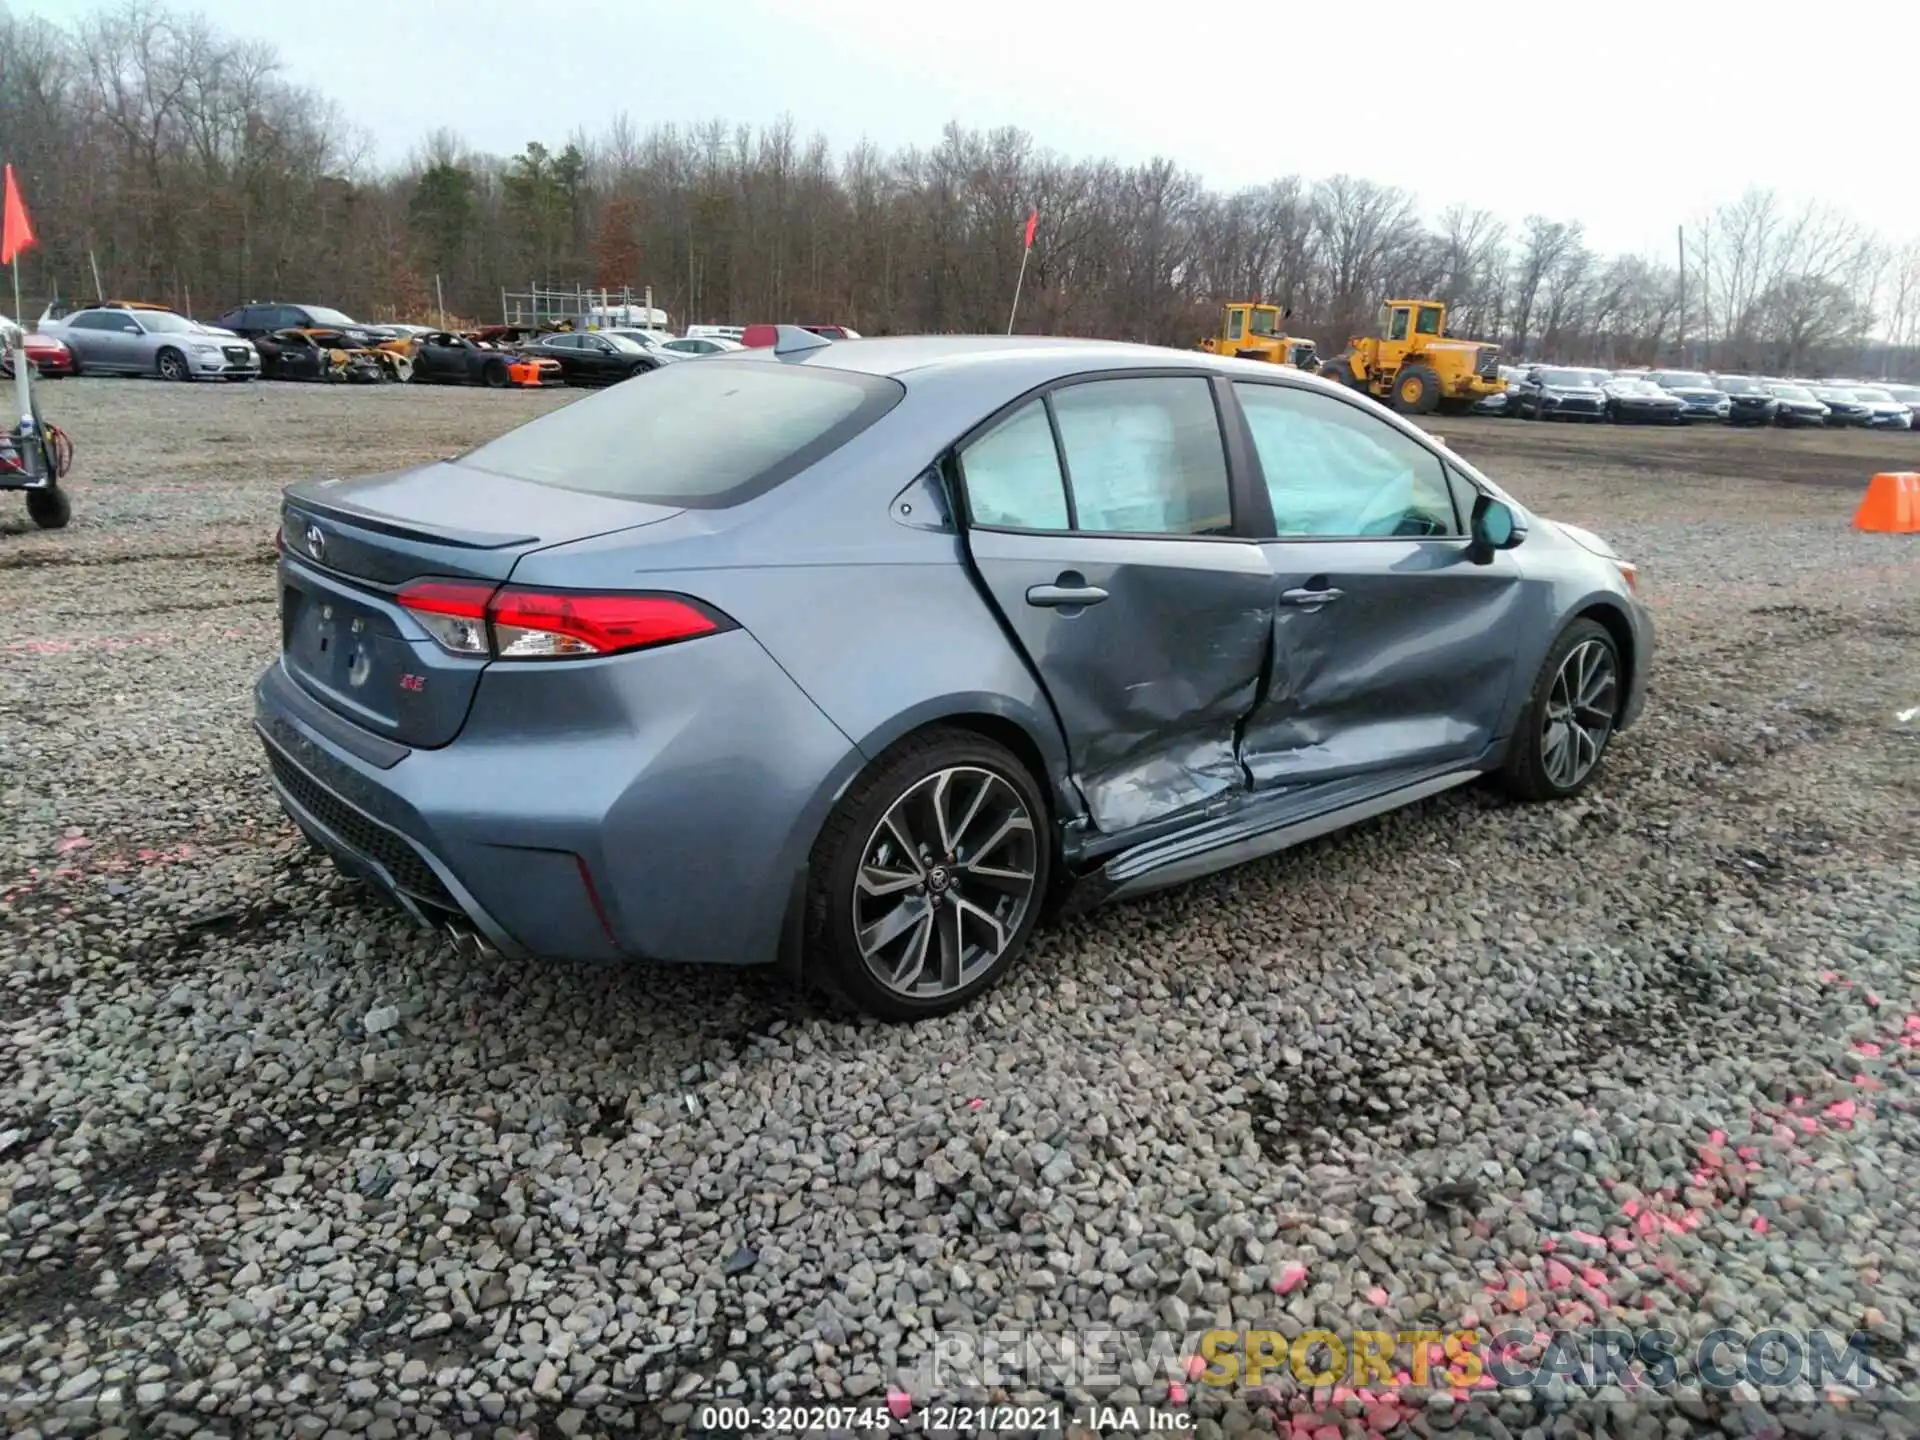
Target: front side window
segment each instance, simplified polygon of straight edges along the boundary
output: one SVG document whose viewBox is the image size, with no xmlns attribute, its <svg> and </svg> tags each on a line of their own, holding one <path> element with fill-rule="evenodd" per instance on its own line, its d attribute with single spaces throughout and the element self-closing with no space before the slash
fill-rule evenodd
<svg viewBox="0 0 1920 1440">
<path fill-rule="evenodd" d="M 1081 531 L 1165 535 L 1228 534 L 1233 522 L 1224 446 L 1209 380 L 1203 377 L 1151 377 L 1101 380 L 1068 386 L 1051 394 L 1077 525 Z"/>
<path fill-rule="evenodd" d="M 1242 338 L 1244 331 L 1245 312 L 1239 309 L 1233 309 L 1228 312 L 1227 339 L 1236 341 Z"/>
<path fill-rule="evenodd" d="M 1403 341 L 1408 337 L 1410 311 L 1403 307 L 1395 309 L 1391 312 L 1391 324 L 1388 337 L 1394 341 Z"/>
<path fill-rule="evenodd" d="M 987 526 L 1060 531 L 1071 528 L 1065 489 L 1045 402 L 1033 401 L 968 446 L 960 453 L 960 469 L 972 523 Z"/>
<path fill-rule="evenodd" d="M 1458 536 L 1463 530 L 1438 456 L 1385 422 L 1336 397 L 1284 386 L 1237 381 L 1234 387 L 1246 415 L 1271 500 L 1277 533 L 1283 537 L 1349 538 Z"/>
</svg>

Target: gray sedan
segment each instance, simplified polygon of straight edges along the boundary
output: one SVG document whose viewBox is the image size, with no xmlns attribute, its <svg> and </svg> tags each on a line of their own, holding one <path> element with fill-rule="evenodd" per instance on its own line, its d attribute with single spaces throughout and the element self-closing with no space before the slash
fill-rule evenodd
<svg viewBox="0 0 1920 1440">
<path fill-rule="evenodd" d="M 284 652 L 257 683 L 255 714 L 279 800 L 313 842 L 467 946 L 551 958 L 798 964 L 871 1013 L 899 1020 L 944 1012 L 980 994 L 1012 965 L 1041 914 L 1140 894 L 1255 858 L 1486 776 L 1528 801 L 1571 797 L 1592 782 L 1613 735 L 1641 710 L 1653 640 L 1632 565 L 1590 532 L 1535 516 L 1445 446 L 1368 399 L 1288 368 L 1117 343 L 967 336 L 828 342 L 784 326 L 775 347 L 671 367 L 540 417 L 460 457 L 390 474 L 296 484 L 285 492 L 279 584 Z"/>
<path fill-rule="evenodd" d="M 65 342 L 75 357 L 76 373 L 146 375 L 177 381 L 200 379 L 251 379 L 259 376 L 259 356 L 251 343 L 231 332 L 200 324 L 170 311 L 105 306 L 78 311 L 59 321 L 43 324 L 43 330 Z"/>
</svg>

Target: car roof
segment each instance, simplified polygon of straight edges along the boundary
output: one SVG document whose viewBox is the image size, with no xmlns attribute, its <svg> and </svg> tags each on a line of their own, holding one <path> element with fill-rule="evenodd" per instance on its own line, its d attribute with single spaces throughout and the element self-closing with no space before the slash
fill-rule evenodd
<svg viewBox="0 0 1920 1440">
<path fill-rule="evenodd" d="M 1056 363 L 1062 375 L 1081 370 L 1178 367 L 1271 377 L 1278 368 L 1270 363 L 1214 356 L 1206 352 L 1106 340 L 1029 336 L 934 335 L 834 341 L 812 349 L 777 357 L 771 348 L 728 353 L 731 360 L 776 360 L 888 377 L 997 364 L 1018 368 L 1051 369 Z"/>
</svg>

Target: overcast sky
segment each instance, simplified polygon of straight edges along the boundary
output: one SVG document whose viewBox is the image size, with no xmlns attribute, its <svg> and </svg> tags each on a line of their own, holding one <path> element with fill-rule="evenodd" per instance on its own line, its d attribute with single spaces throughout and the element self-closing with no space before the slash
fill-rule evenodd
<svg viewBox="0 0 1920 1440">
<path fill-rule="evenodd" d="M 401 162 L 428 129 L 447 126 L 477 149 L 511 154 L 533 138 L 557 145 L 576 125 L 595 133 L 623 108 L 640 125 L 713 119 L 762 123 L 790 113 L 803 133 L 824 132 L 838 147 L 866 137 L 886 147 L 933 144 L 951 118 L 973 128 L 1015 124 L 1057 151 L 1134 161 L 1165 154 L 1218 188 L 1345 171 L 1412 189 L 1431 213 L 1458 199 L 1515 220 L 1532 211 L 1582 221 L 1595 248 L 1672 254 L 1675 227 L 1754 183 L 1838 206 L 1890 239 L 1920 238 L 1920 123 L 1912 96 L 1920 57 L 1920 7 L 1911 0 L 1861 0 L 1832 9 L 1731 7 L 1714 0 L 1664 4 L 1277 3 L 1267 0 L 1119 4 L 1050 0 L 297 0 L 187 0 L 221 28 L 276 44 L 292 79 L 326 90 L 360 117 L 384 162 Z M 94 0 L 10 0 L 16 10 L 62 19 L 101 5 Z"/>
</svg>

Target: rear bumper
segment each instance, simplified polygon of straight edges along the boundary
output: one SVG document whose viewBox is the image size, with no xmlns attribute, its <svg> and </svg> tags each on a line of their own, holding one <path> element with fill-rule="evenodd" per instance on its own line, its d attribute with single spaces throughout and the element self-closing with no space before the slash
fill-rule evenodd
<svg viewBox="0 0 1920 1440">
<path fill-rule="evenodd" d="M 371 879 L 410 912 L 429 922 L 464 921 L 504 954 L 571 960 L 621 959 L 746 964 L 778 959 L 796 885 L 827 808 L 861 762 L 855 749 L 745 631 L 735 631 L 651 652 L 555 666 L 495 664 L 482 681 L 459 739 L 438 749 L 410 749 L 355 726 L 307 694 L 276 661 L 255 685 L 255 716 L 279 800 L 290 816 L 347 869 Z"/>
</svg>

